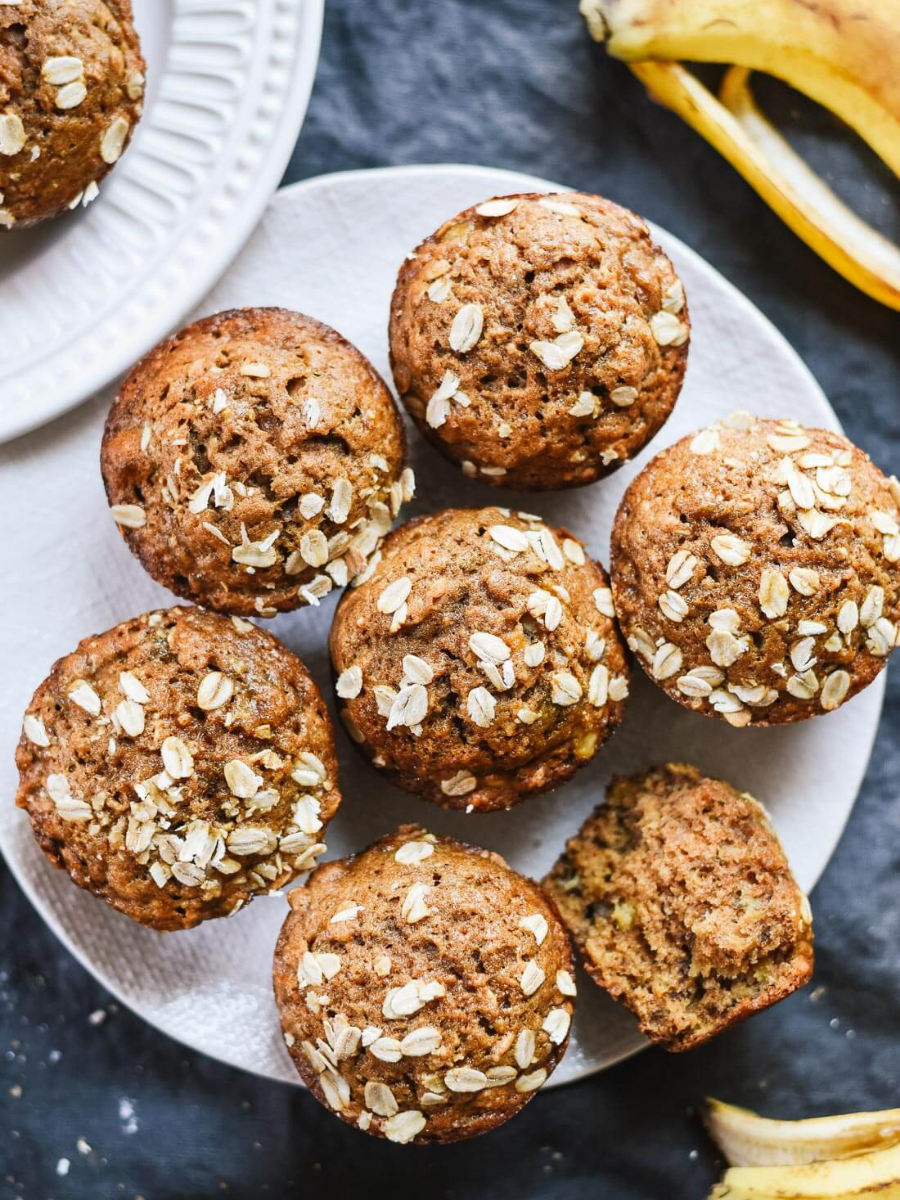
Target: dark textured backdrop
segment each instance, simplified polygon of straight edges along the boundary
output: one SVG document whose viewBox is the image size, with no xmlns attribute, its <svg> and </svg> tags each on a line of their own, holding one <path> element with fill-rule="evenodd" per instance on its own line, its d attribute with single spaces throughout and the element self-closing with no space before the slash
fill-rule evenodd
<svg viewBox="0 0 900 1200">
<path fill-rule="evenodd" d="M 692 1109 L 707 1092 L 784 1116 L 898 1105 L 898 1046 L 900 805 L 900 673 L 895 665 L 874 758 L 844 839 L 813 897 L 818 941 L 815 986 L 684 1058 L 652 1050 L 590 1081 L 543 1095 L 504 1129 L 474 1143 L 442 1149 L 405 1149 L 369 1140 L 340 1124 L 299 1090 L 257 1080 L 185 1051 L 120 1009 L 56 943 L 0 866 L 0 1197 L 28 1200 L 196 1200 L 207 1197 L 299 1196 L 357 1200 L 363 1190 L 404 1199 L 701 1200 L 719 1167 Z M 776 323 L 812 368 L 849 432 L 884 468 L 900 469 L 900 321 L 844 283 L 788 232 L 718 156 L 675 118 L 650 105 L 629 73 L 588 42 L 572 0 L 328 0 L 323 56 L 311 107 L 286 180 L 342 169 L 433 161 L 463 161 L 522 169 L 612 197 L 670 229 L 712 262 Z M 882 171 L 820 116 L 772 87 L 766 96 L 836 187 L 896 237 L 898 201 Z M 62 1157 L 72 1161 L 67 1176 L 56 1174 Z M 815 821 L 816 795 L 809 795 L 810 821 Z"/>
</svg>

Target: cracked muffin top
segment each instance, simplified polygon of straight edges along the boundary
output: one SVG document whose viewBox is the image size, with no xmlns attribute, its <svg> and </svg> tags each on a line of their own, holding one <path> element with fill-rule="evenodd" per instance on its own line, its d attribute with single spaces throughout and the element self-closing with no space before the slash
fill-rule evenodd
<svg viewBox="0 0 900 1200">
<path fill-rule="evenodd" d="M 163 931 L 189 928 L 210 917 L 231 915 L 257 894 L 274 891 L 311 866 L 324 848 L 321 834 L 339 805 L 332 727 L 322 697 L 302 663 L 270 635 L 239 618 L 228 619 L 193 608 L 181 607 L 141 616 L 82 642 L 74 652 L 58 661 L 29 704 L 16 756 L 21 779 L 15 802 L 27 811 L 43 853 L 78 884 L 135 920 Z"/>
<path fill-rule="evenodd" d="M 558 915 L 538 886 L 511 870 L 500 856 L 406 825 L 353 858 L 325 864 L 289 895 L 290 911 L 274 952 L 274 985 L 287 1047 L 311 1093 L 350 1124 L 395 1142 L 449 1142 L 487 1132 L 517 1113 L 549 1076 L 565 1053 L 575 997 L 571 949 Z"/>
<path fill-rule="evenodd" d="M 590 760 L 622 718 L 629 684 L 626 656 L 612 617 L 611 594 L 604 571 L 565 530 L 552 531 L 538 517 L 493 507 L 475 510 L 453 509 L 406 523 L 386 539 L 382 559 L 369 579 L 342 598 L 331 630 L 330 647 L 342 717 L 353 740 L 396 784 L 444 807 L 481 811 L 510 807 L 526 796 L 554 788 Z"/>
<path fill-rule="evenodd" d="M 606 798 L 567 846 L 544 885 L 583 953 L 585 967 L 598 984 L 637 1013 L 643 1034 L 670 1050 L 692 1049 L 741 1019 L 774 1004 L 808 981 L 813 968 L 812 916 L 807 899 L 797 885 L 764 809 L 755 799 L 684 764 L 667 764 L 636 776 L 614 778 Z"/>
<path fill-rule="evenodd" d="M 885 477 L 864 453 L 839 434 L 740 414 L 680 441 L 656 457 L 630 485 L 617 512 L 612 535 L 611 570 L 616 612 L 624 635 L 649 675 L 676 701 L 699 712 L 720 716 L 735 726 L 798 721 L 838 707 L 876 678 L 896 643 L 900 613 L 900 484 Z"/>
<path fill-rule="evenodd" d="M 113 516 L 133 552 L 156 580 L 180 596 L 225 613 L 267 616 L 318 602 L 329 590 L 365 573 L 401 504 L 413 495 L 412 471 L 403 469 L 405 442 L 401 420 L 386 386 L 365 357 L 333 329 L 304 315 L 278 308 L 229 311 L 200 320 L 156 347 L 129 375 L 108 416 L 101 454 L 102 471 Z"/>
<path fill-rule="evenodd" d="M 0 3 L 0 229 L 22 228 L 94 200 L 99 184 L 123 154 L 142 112 L 145 67 L 133 23 L 131 0 L 18 0 L 14 3 Z"/>
<path fill-rule="evenodd" d="M 683 288 L 667 256 L 652 242 L 646 224 L 633 213 L 598 196 L 579 193 L 541 195 L 536 193 L 494 198 L 458 214 L 422 243 L 401 267 L 391 306 L 390 335 L 392 365 L 397 391 L 424 435 L 468 475 L 515 489 L 553 489 L 588 483 L 610 473 L 641 450 L 666 420 L 679 394 L 686 365 L 689 323 Z"/>
</svg>

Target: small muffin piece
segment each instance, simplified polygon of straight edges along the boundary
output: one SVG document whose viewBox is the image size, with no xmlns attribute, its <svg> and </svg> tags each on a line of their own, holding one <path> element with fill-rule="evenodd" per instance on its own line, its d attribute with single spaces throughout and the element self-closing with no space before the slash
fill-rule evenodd
<svg viewBox="0 0 900 1200">
<path fill-rule="evenodd" d="M 689 323 L 683 288 L 667 256 L 652 241 L 646 224 L 632 212 L 600 197 L 586 194 L 543 195 L 534 193 L 492 199 L 458 214 L 422 243 L 401 267 L 391 306 L 390 338 L 393 373 L 399 394 L 425 436 L 468 475 L 514 489 L 557 489 L 589 483 L 615 470 L 641 450 L 667 419 L 679 394 L 686 365 Z"/>
<path fill-rule="evenodd" d="M 28 706 L 16 757 L 21 781 L 15 802 L 28 812 L 36 838 L 47 857 L 79 885 L 141 923 L 163 931 L 189 928 L 210 917 L 231 915 L 257 894 L 274 891 L 311 866 L 324 849 L 322 832 L 340 804 L 332 729 L 322 697 L 303 664 L 272 636 L 237 618 L 230 620 L 190 607 L 146 614 L 82 642 L 75 652 L 59 660 Z"/>
<path fill-rule="evenodd" d="M 672 1052 L 694 1048 L 736 1022 L 783 999 L 810 979 L 813 965 L 812 916 L 807 899 L 798 888 L 766 812 L 756 800 L 683 764 L 668 764 L 634 776 L 613 778 L 607 797 L 569 843 L 544 885 L 584 955 L 584 967 L 599 985 L 637 1014 L 643 1034 Z"/>
<path fill-rule="evenodd" d="M 112 407 L 103 438 L 101 464 L 112 515 L 148 573 L 176 594 L 225 613 L 269 616 L 318 601 L 332 589 L 364 573 L 400 506 L 414 494 L 413 472 L 403 469 L 405 438 L 399 414 L 387 388 L 367 359 L 332 328 L 303 315 L 275 307 L 224 312 L 194 323 L 160 345 L 133 369 Z"/>
<path fill-rule="evenodd" d="M 802 720 L 836 708 L 874 680 L 897 641 L 900 615 L 900 484 L 884 476 L 861 451 L 839 434 L 739 414 L 678 442 L 652 460 L 625 492 L 612 529 L 611 570 L 616 612 L 626 639 L 650 676 L 676 701 L 705 715 L 719 715 L 734 726 L 774 724 Z"/>
<path fill-rule="evenodd" d="M 124 152 L 142 112 L 145 66 L 134 27 L 131 0 L 8 0 L 0 5 L 0 230 L 28 226 L 95 199 L 99 185 Z"/>
<path fill-rule="evenodd" d="M 355 857 L 323 865 L 288 896 L 291 910 L 280 933 L 274 959 L 274 986 L 286 1042 L 297 1069 L 314 1095 L 350 1124 L 395 1142 L 449 1142 L 482 1134 L 514 1116 L 554 1070 L 566 1048 L 575 994 L 571 948 L 559 917 L 538 886 L 511 870 L 499 855 L 405 825 Z"/>
<path fill-rule="evenodd" d="M 352 738 L 396 784 L 444 807 L 480 811 L 508 808 L 528 795 L 550 790 L 587 763 L 621 720 L 629 685 L 626 654 L 612 619 L 611 594 L 604 571 L 565 530 L 553 531 L 534 516 L 493 507 L 478 510 L 452 509 L 405 524 L 386 540 L 381 561 L 367 582 L 343 597 L 332 626 L 330 646 L 343 718 Z"/>
</svg>

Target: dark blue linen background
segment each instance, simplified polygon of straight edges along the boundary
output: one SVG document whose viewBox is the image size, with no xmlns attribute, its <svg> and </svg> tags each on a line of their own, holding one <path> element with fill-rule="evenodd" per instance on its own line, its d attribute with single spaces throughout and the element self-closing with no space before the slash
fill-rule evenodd
<svg viewBox="0 0 900 1200">
<path fill-rule="evenodd" d="M 685 1057 L 649 1051 L 593 1079 L 539 1097 L 513 1122 L 486 1138 L 448 1148 L 402 1148 L 368 1139 L 340 1124 L 300 1090 L 259 1080 L 184 1050 L 124 1011 L 61 949 L 0 866 L 0 1199 L 5 1200 L 192 1200 L 295 1196 L 356 1200 L 361 1194 L 433 1200 L 701 1200 L 720 1168 L 693 1109 L 709 1093 L 777 1115 L 796 1116 L 899 1105 L 900 877 L 900 669 L 894 663 L 874 758 L 844 838 L 814 895 L 818 965 L 813 987 Z M 773 320 L 811 367 L 851 436 L 885 469 L 900 470 L 900 319 L 852 289 L 802 245 L 699 137 L 647 100 L 634 78 L 587 39 L 573 0 L 329 0 L 322 57 L 310 111 L 284 182 L 336 170 L 421 162 L 469 162 L 520 169 L 610 196 L 668 228 L 710 261 Z M 897 237 L 900 210 L 888 176 L 824 117 L 773 85 L 760 91 L 832 183 L 890 236 Z M 808 796 L 809 820 L 816 820 L 816 795 Z M 56 1172 L 62 1158 L 72 1161 L 67 1175 Z"/>
</svg>

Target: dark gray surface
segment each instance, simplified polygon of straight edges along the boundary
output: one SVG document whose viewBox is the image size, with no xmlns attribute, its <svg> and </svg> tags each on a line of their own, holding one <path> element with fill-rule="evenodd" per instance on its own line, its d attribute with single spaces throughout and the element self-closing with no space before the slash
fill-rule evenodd
<svg viewBox="0 0 900 1200">
<path fill-rule="evenodd" d="M 187 1052 L 121 1010 L 54 941 L 1 867 L 0 888 L 0 1199 L 112 1200 L 118 1196 L 151 1200 L 302 1195 L 357 1200 L 363 1189 L 402 1198 L 664 1200 L 704 1196 L 719 1166 L 691 1109 L 707 1092 L 784 1116 L 897 1105 L 900 912 L 897 889 L 900 854 L 900 677 L 894 667 L 873 763 L 844 839 L 813 897 L 818 940 L 815 991 L 810 989 L 692 1054 L 678 1058 L 653 1050 L 593 1080 L 539 1097 L 507 1127 L 474 1143 L 439 1149 L 398 1148 L 366 1138 L 338 1123 L 302 1092 L 249 1077 Z M 588 42 L 571 0 L 329 0 L 321 73 L 287 180 L 343 169 L 427 161 L 464 161 L 521 169 L 610 195 L 680 235 L 746 293 L 784 332 L 820 380 L 851 436 L 891 471 L 900 468 L 899 319 L 846 285 L 789 233 L 715 153 L 673 117 L 651 106 L 629 73 Z M 818 115 L 769 88 L 780 114 L 844 194 L 895 234 L 898 213 L 881 171 Z M 56 1174 L 60 1158 L 72 1160 L 67 1176 Z"/>
</svg>

